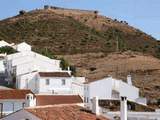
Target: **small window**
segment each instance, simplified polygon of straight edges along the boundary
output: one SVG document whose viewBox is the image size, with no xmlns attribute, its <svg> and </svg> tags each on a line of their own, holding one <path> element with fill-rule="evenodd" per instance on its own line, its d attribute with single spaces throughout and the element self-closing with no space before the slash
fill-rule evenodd
<svg viewBox="0 0 160 120">
<path fill-rule="evenodd" d="M 87 96 L 86 101 L 88 104 L 89 102 L 89 98 Z"/>
<path fill-rule="evenodd" d="M 48 79 L 46 79 L 46 85 L 49 85 L 50 84 L 50 80 Z"/>
<path fill-rule="evenodd" d="M 22 103 L 22 108 L 26 107 L 25 106 L 25 103 Z"/>
<path fill-rule="evenodd" d="M 62 85 L 65 85 L 66 83 L 65 79 L 62 79 Z"/>
<path fill-rule="evenodd" d="M 27 96 L 27 100 L 29 100 L 29 96 Z"/>
<path fill-rule="evenodd" d="M 84 101 L 86 104 L 86 97 L 84 97 Z"/>
</svg>

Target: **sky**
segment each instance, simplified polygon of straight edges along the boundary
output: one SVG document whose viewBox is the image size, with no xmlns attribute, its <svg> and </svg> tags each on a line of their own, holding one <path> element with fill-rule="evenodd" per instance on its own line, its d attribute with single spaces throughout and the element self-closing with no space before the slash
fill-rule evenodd
<svg viewBox="0 0 160 120">
<path fill-rule="evenodd" d="M 0 20 L 10 17 L 11 17 L 18 14 L 19 10 L 25 10 L 27 11 L 32 10 L 38 8 L 43 8 L 44 5 L 49 5 L 61 7 L 70 8 L 82 9 L 93 10 L 98 10 L 101 14 L 114 19 L 123 20 L 127 21 L 130 25 L 140 29 L 145 32 L 160 40 L 160 0 L 1 0 L 0 3 Z"/>
</svg>

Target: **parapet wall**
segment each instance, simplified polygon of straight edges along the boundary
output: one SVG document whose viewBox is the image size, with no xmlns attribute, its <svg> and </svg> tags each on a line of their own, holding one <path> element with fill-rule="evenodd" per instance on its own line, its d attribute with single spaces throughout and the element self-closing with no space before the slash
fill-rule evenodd
<svg viewBox="0 0 160 120">
<path fill-rule="evenodd" d="M 64 8 L 53 6 L 46 5 L 45 4 L 44 9 L 57 10 L 71 11 L 78 12 L 84 12 L 90 14 L 97 14 L 99 12 L 96 10 L 86 10 L 74 9 Z"/>
</svg>

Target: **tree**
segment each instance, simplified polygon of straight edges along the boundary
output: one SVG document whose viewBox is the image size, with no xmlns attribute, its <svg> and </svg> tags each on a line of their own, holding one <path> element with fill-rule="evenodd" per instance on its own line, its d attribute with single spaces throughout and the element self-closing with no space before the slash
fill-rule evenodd
<svg viewBox="0 0 160 120">
<path fill-rule="evenodd" d="M 24 10 L 23 10 L 19 11 L 20 16 L 21 15 L 23 15 L 27 12 Z"/>
<path fill-rule="evenodd" d="M 67 62 L 64 58 L 59 59 L 61 60 L 60 65 L 60 66 L 62 69 L 63 70 L 67 70 L 69 66 L 68 60 Z"/>
</svg>

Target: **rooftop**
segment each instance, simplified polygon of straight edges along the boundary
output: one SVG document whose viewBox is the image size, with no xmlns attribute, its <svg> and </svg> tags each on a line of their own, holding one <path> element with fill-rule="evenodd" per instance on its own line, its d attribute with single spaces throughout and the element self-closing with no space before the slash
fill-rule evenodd
<svg viewBox="0 0 160 120">
<path fill-rule="evenodd" d="M 31 108 L 27 108 L 26 110 L 36 116 L 42 120 L 109 120 L 101 116 L 97 116 L 84 108 L 76 105 L 69 105 L 65 104 L 67 105 L 61 105 L 47 106 Z"/>
<path fill-rule="evenodd" d="M 0 99 L 25 99 L 26 95 L 26 94 L 33 93 L 29 90 L 17 90 L 13 89 L 9 90 L 2 90 L 1 88 L 0 93 Z"/>
<path fill-rule="evenodd" d="M 71 75 L 67 72 L 39 72 L 39 75 L 42 77 L 71 77 Z"/>
<path fill-rule="evenodd" d="M 44 105 L 48 105 L 63 104 L 68 104 L 79 103 L 83 103 L 83 102 L 82 98 L 78 95 L 36 95 L 37 105 L 38 106 Z"/>
</svg>

